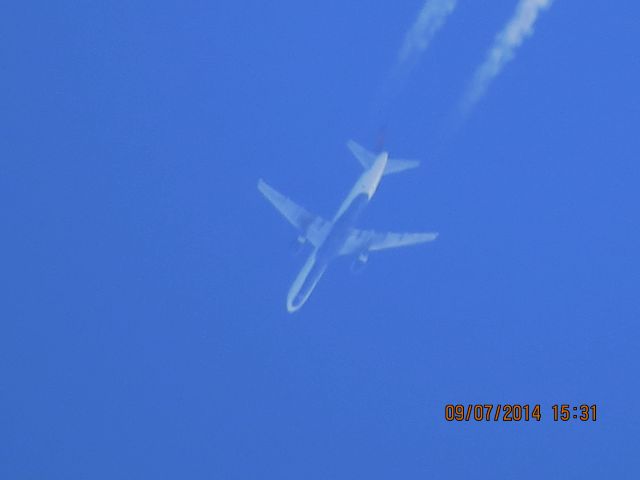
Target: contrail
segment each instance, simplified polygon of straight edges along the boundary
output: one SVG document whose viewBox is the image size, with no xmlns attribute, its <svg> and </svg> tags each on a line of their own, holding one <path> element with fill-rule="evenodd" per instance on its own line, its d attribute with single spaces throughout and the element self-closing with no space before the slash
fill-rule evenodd
<svg viewBox="0 0 640 480">
<path fill-rule="evenodd" d="M 416 20 L 406 34 L 403 44 L 398 55 L 398 64 L 403 64 L 410 60 L 414 60 L 423 52 L 427 49 L 434 36 L 441 27 L 449 14 L 454 10 L 457 0 L 427 0 L 421 10 Z"/>
<path fill-rule="evenodd" d="M 374 117 L 386 117 L 389 113 L 390 106 L 403 89 L 410 74 L 417 64 L 421 56 L 429 46 L 436 34 L 444 24 L 448 16 L 452 13 L 456 6 L 458 0 L 426 0 L 414 22 L 405 34 L 402 45 L 398 52 L 395 64 L 387 78 L 383 82 L 378 92 L 374 107 Z"/>
<path fill-rule="evenodd" d="M 518 4 L 514 15 L 509 21 L 501 32 L 496 36 L 493 46 L 488 52 L 486 60 L 476 71 L 469 87 L 460 104 L 460 111 L 462 116 L 466 116 L 486 92 L 491 82 L 502 70 L 505 65 L 514 57 L 515 51 L 523 42 L 525 38 L 532 34 L 534 25 L 541 10 L 551 7 L 553 0 L 520 0 Z"/>
</svg>

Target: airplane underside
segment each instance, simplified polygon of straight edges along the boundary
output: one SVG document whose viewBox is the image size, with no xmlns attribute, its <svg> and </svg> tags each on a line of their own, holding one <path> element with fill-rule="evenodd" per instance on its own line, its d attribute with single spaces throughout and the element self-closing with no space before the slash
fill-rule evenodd
<svg viewBox="0 0 640 480">
<path fill-rule="evenodd" d="M 292 312 L 299 310 L 307 301 L 331 260 L 342 255 L 352 255 L 362 264 L 368 258 L 369 252 L 406 246 L 432 241 L 437 238 L 438 233 L 381 233 L 371 230 L 361 230 L 354 227 L 357 219 L 375 193 L 383 175 L 394 173 L 416 167 L 420 163 L 414 160 L 390 159 L 385 151 L 377 155 L 350 141 L 348 147 L 365 169 L 336 214 L 334 218 L 330 221 L 312 213 L 278 192 L 261 179 L 258 183 L 258 189 L 273 205 L 298 231 L 298 243 L 310 242 L 314 249 L 292 284 L 287 297 L 287 311 Z"/>
</svg>

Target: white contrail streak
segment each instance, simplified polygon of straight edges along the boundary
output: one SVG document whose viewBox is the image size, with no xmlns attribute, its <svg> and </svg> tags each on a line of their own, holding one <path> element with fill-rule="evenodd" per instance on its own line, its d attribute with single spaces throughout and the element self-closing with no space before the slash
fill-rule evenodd
<svg viewBox="0 0 640 480">
<path fill-rule="evenodd" d="M 454 10 L 457 0 L 427 0 L 421 10 L 416 20 L 405 36 L 404 42 L 400 50 L 398 57 L 398 63 L 402 64 L 415 59 L 423 52 L 427 49 L 434 36 L 444 23 L 447 16 Z"/>
<path fill-rule="evenodd" d="M 423 5 L 416 19 L 406 33 L 401 47 L 398 52 L 395 64 L 388 77 L 383 82 L 378 93 L 374 108 L 378 111 L 373 115 L 385 117 L 388 115 L 390 106 L 403 89 L 409 76 L 418 63 L 421 56 L 429 46 L 435 35 L 444 24 L 447 18 L 455 8 L 457 0 L 426 0 Z"/>
<path fill-rule="evenodd" d="M 541 10 L 551 7 L 553 0 L 520 0 L 518 4 L 514 15 L 509 21 L 501 32 L 496 36 L 493 46 L 488 52 L 486 60 L 476 71 L 469 87 L 461 102 L 460 106 L 461 114 L 465 117 L 486 92 L 491 82 L 502 70 L 505 65 L 514 57 L 515 51 L 523 42 L 525 38 L 532 34 L 534 25 Z"/>
</svg>

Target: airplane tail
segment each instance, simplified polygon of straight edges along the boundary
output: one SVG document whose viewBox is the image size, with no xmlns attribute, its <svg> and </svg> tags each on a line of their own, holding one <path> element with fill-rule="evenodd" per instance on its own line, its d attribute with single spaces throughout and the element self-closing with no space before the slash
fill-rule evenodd
<svg viewBox="0 0 640 480">
<path fill-rule="evenodd" d="M 349 149 L 365 169 L 367 169 L 371 167 L 375 161 L 377 155 L 369 151 L 354 141 L 349 139 L 347 146 Z M 416 160 L 412 160 L 389 158 L 385 167 L 384 175 L 395 173 L 418 167 L 420 162 Z"/>
</svg>

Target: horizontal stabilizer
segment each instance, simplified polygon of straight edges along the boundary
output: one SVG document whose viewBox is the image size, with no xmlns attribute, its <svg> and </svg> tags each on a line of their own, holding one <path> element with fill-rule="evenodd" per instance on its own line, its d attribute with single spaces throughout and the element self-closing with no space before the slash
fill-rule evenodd
<svg viewBox="0 0 640 480">
<path fill-rule="evenodd" d="M 369 169 L 373 164 L 375 160 L 376 156 L 371 152 L 366 149 L 354 141 L 350 139 L 347 143 L 347 146 L 352 153 L 361 164 L 364 169 Z"/>
<path fill-rule="evenodd" d="M 400 172 L 406 170 L 416 168 L 421 164 L 418 160 L 413 160 L 395 159 L 392 158 L 387 161 L 386 167 L 384 173 L 385 175 Z"/>
<path fill-rule="evenodd" d="M 353 140 L 349 140 L 346 145 L 352 153 L 358 160 L 360 162 L 364 169 L 369 169 L 374 163 L 377 156 L 363 147 Z M 416 160 L 410 160 L 390 158 L 387 162 L 384 173 L 384 175 L 395 173 L 418 167 L 420 162 Z"/>
</svg>

